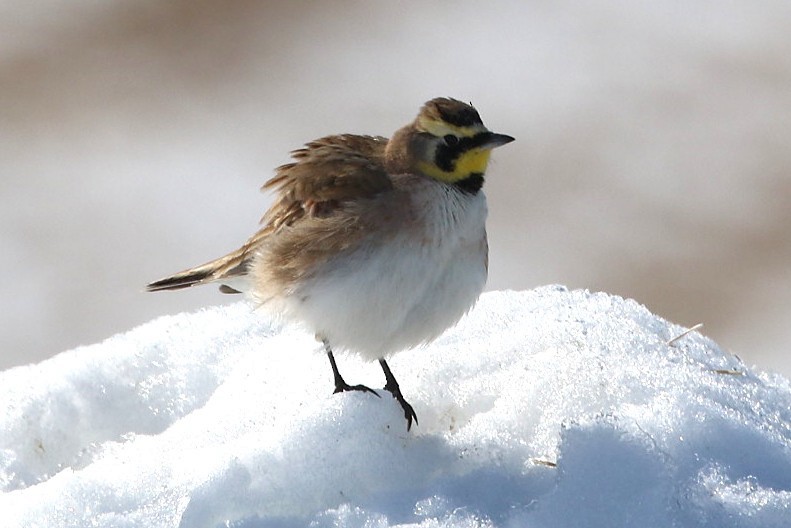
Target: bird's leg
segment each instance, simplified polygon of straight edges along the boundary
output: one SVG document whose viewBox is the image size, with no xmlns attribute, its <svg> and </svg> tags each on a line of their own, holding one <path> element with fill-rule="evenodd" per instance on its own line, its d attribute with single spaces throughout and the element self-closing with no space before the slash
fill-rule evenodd
<svg viewBox="0 0 791 528">
<path fill-rule="evenodd" d="M 401 406 L 404 411 L 404 415 L 407 421 L 407 429 L 409 432 L 413 419 L 416 425 L 419 422 L 412 406 L 404 399 L 399 386 L 388 365 L 384 359 L 379 359 L 380 365 L 385 375 L 386 383 L 384 389 L 391 393 L 396 400 Z"/>
<path fill-rule="evenodd" d="M 366 386 L 362 385 L 356 385 L 352 386 L 346 383 L 339 371 L 332 351 L 329 343 L 325 338 L 322 341 L 333 371 L 335 388 L 334 393 L 349 391 L 360 391 L 369 392 L 379 397 L 378 393 Z"/>
</svg>

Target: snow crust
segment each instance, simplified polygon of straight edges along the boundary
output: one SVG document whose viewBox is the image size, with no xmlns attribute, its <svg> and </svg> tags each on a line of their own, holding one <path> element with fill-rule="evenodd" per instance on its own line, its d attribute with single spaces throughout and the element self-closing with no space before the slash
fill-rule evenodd
<svg viewBox="0 0 791 528">
<path fill-rule="evenodd" d="M 396 355 L 389 363 L 421 422 L 408 433 L 400 408 L 387 392 L 333 394 L 329 364 L 310 335 L 298 328 L 284 327 L 242 303 L 160 318 L 101 343 L 68 351 L 42 363 L 0 372 L 0 514 L 3 526 L 195 527 L 350 526 L 490 527 L 619 527 L 791 527 L 791 386 L 787 379 L 750 369 L 696 331 L 667 344 L 686 330 L 656 317 L 636 302 L 604 294 L 550 286 L 527 292 L 486 293 L 471 313 L 431 345 Z M 339 366 L 347 381 L 378 387 L 384 382 L 377 364 L 338 353 Z"/>
</svg>

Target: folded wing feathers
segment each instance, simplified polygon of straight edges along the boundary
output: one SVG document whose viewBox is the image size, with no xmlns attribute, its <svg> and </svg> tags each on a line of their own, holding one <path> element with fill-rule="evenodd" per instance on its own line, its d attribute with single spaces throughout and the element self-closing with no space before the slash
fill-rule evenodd
<svg viewBox="0 0 791 528">
<path fill-rule="evenodd" d="M 293 224 L 307 215 L 315 217 L 329 215 L 344 201 L 370 197 L 392 188 L 392 183 L 383 166 L 384 149 L 387 142 L 386 138 L 350 135 L 339 135 L 326 137 L 307 144 L 305 148 L 292 152 L 293 162 L 277 168 L 275 176 L 265 183 L 262 189 L 276 191 L 277 199 L 261 220 L 265 226 L 257 232 L 238 250 L 212 261 L 180 272 L 147 285 L 147 291 L 175 290 L 246 275 L 257 246 L 268 235 L 284 226 Z M 224 284 L 221 288 L 222 293 L 234 293 L 239 291 Z"/>
</svg>

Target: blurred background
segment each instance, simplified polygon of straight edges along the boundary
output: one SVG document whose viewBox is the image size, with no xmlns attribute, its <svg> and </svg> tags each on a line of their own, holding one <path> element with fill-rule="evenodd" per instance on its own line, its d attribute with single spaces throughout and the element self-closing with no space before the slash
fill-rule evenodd
<svg viewBox="0 0 791 528">
<path fill-rule="evenodd" d="M 315 137 L 340 132 L 388 135 L 412 119 L 425 99 L 448 95 L 474 103 L 491 129 L 516 136 L 517 142 L 496 151 L 485 186 L 490 206 L 490 289 L 526 289 L 552 282 L 634 298 L 661 316 L 687 326 L 704 322 L 703 332 L 749 364 L 791 375 L 791 3 L 780 1 L 652 1 L 372 2 L 279 2 L 203 0 L 40 0 L 0 2 L 0 368 L 33 362 L 78 345 L 93 343 L 162 315 L 235 300 L 210 287 L 177 293 L 145 294 L 142 289 L 150 281 L 233 250 L 252 233 L 271 199 L 257 190 L 292 149 Z"/>
</svg>

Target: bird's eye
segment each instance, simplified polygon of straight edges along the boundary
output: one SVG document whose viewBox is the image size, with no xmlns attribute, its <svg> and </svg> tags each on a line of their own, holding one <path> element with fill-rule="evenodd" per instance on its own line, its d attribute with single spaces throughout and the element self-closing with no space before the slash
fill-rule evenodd
<svg viewBox="0 0 791 528">
<path fill-rule="evenodd" d="M 450 134 L 443 136 L 444 141 L 447 146 L 452 147 L 458 144 L 459 140 L 457 136 Z"/>
</svg>

